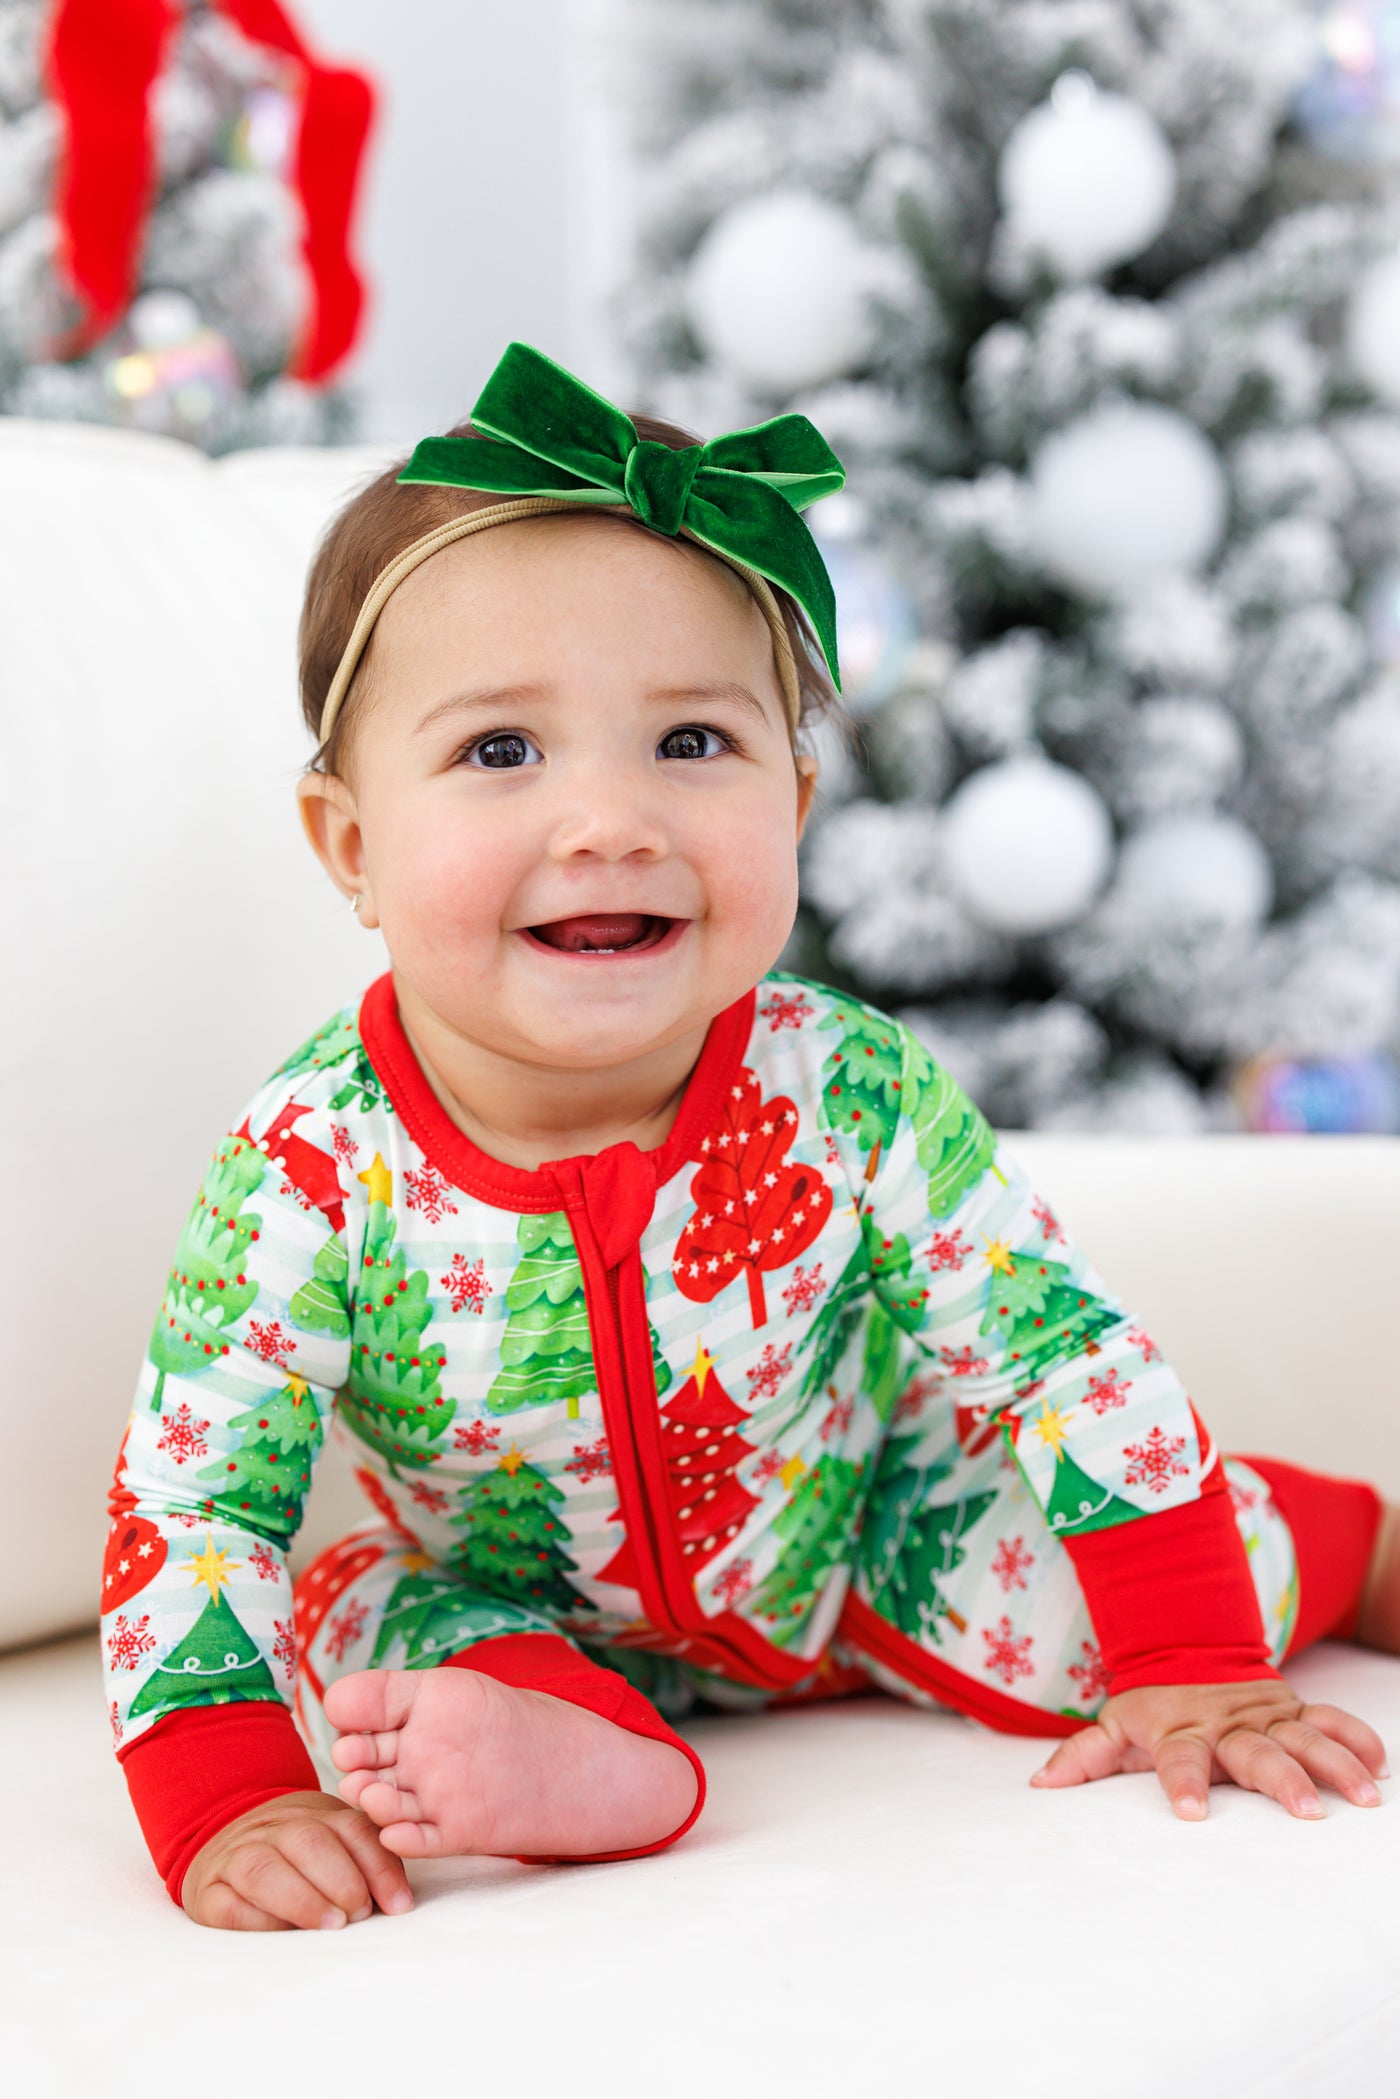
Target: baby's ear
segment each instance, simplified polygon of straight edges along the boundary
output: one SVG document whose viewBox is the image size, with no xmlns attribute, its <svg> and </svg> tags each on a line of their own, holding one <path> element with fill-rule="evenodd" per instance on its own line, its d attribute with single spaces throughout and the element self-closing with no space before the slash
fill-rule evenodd
<svg viewBox="0 0 1400 2099">
<path fill-rule="evenodd" d="M 794 756 L 798 778 L 797 823 L 796 836 L 801 841 L 818 781 L 820 768 L 818 759 L 810 753 L 796 752 Z"/>
</svg>

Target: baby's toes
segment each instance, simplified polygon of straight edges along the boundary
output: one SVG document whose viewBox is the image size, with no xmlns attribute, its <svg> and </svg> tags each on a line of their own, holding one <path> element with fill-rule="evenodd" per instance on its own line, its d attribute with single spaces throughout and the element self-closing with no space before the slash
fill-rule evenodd
<svg viewBox="0 0 1400 2099">
<path fill-rule="evenodd" d="M 392 1781 L 393 1773 L 383 1774 L 371 1769 L 360 1769 L 346 1774 L 338 1780 L 336 1789 L 346 1802 L 357 1807 L 361 1804 L 361 1797 L 367 1787 L 387 1777 Z"/>
<path fill-rule="evenodd" d="M 424 1818 L 424 1810 L 416 1793 L 402 1789 L 381 1777 L 369 1776 L 355 1803 L 381 1828 L 392 1824 L 405 1822 L 420 1823 Z"/>
<path fill-rule="evenodd" d="M 322 1708 L 330 1722 L 340 1733 L 401 1728 L 411 1711 L 417 1686 L 407 1672 L 379 1669 L 349 1672 L 326 1687 Z"/>
<path fill-rule="evenodd" d="M 381 1770 L 397 1763 L 402 1731 L 392 1729 L 374 1733 L 344 1733 L 331 1745 L 330 1756 L 338 1769 L 347 1772 L 368 1768 Z"/>
</svg>

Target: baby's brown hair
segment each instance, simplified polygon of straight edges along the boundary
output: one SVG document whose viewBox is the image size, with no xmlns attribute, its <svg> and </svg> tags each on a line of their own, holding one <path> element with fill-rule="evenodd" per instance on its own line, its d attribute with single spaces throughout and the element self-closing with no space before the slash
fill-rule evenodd
<svg viewBox="0 0 1400 2099">
<path fill-rule="evenodd" d="M 442 485 L 398 482 L 406 458 L 393 463 L 346 503 L 325 531 L 308 574 L 299 631 L 299 663 L 302 712 L 309 732 L 317 739 L 325 699 L 363 603 L 380 573 L 415 540 L 450 520 L 503 500 L 497 493 Z M 800 701 L 798 731 L 826 715 L 844 722 L 845 712 L 806 614 L 786 591 L 771 585 L 797 665 Z M 304 768 L 350 780 L 353 774 L 357 687 L 361 689 L 366 665 L 363 659 L 324 744 L 319 744 Z M 675 450 L 704 442 L 699 437 L 668 421 L 633 412 L 630 417 L 640 439 L 663 443 Z M 482 438 L 468 420 L 445 434 L 455 438 Z"/>
</svg>

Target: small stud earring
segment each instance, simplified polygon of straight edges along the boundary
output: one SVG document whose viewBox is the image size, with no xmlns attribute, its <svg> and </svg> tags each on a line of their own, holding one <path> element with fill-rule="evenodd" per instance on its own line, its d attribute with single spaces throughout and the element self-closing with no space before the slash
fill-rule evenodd
<svg viewBox="0 0 1400 2099">
<path fill-rule="evenodd" d="M 357 912 L 361 901 L 360 894 L 356 893 L 352 898 L 351 903 L 352 910 Z"/>
</svg>

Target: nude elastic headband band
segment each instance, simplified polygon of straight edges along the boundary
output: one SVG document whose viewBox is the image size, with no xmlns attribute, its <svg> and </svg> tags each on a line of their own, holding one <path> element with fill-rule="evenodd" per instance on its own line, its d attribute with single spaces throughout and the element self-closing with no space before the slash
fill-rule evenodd
<svg viewBox="0 0 1400 2099">
<path fill-rule="evenodd" d="M 577 512 L 581 507 L 603 509 L 626 516 L 638 516 L 630 504 L 596 501 L 581 505 L 577 499 L 532 496 L 508 500 L 454 518 L 411 543 L 376 579 L 363 604 L 326 695 L 319 727 L 321 745 L 327 741 L 380 613 L 391 594 L 415 568 L 448 545 L 475 532 L 519 518 L 553 512 Z M 770 629 L 779 678 L 791 729 L 795 731 L 800 717 L 800 692 L 798 672 L 788 632 L 772 590 L 762 575 L 681 526 L 680 532 L 722 560 L 742 577 L 761 606 Z"/>
</svg>

